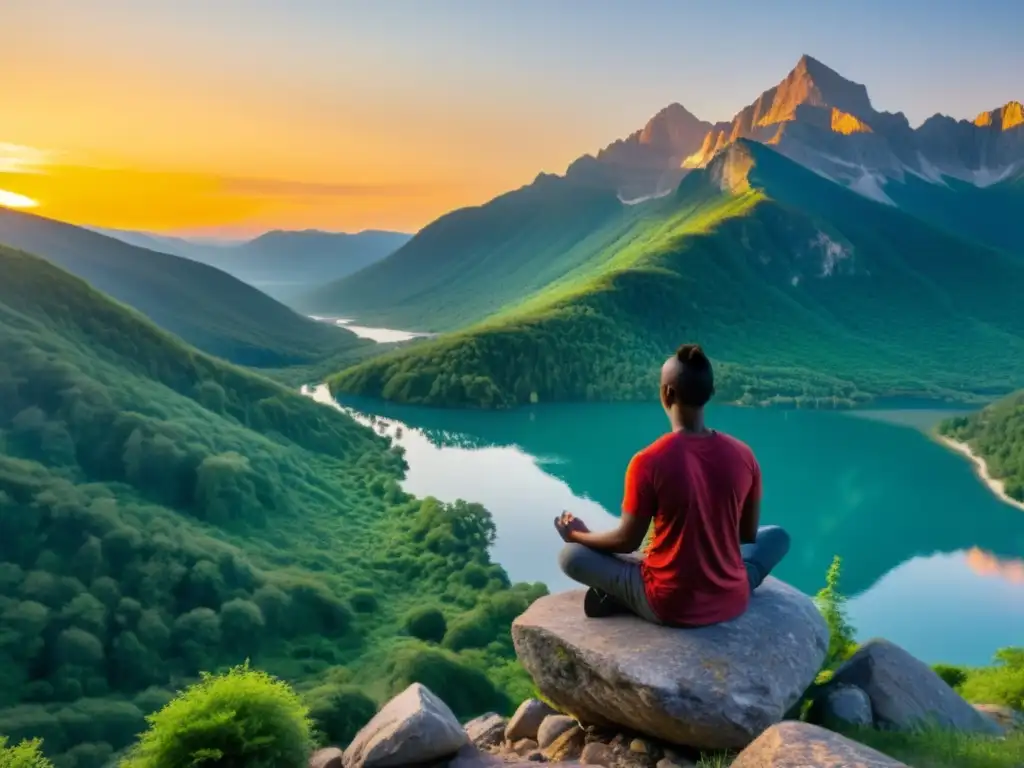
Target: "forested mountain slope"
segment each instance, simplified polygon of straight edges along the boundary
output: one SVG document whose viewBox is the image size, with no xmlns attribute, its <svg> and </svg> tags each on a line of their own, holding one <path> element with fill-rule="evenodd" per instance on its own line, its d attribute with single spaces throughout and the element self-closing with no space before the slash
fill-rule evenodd
<svg viewBox="0 0 1024 768">
<path fill-rule="evenodd" d="M 362 364 L 333 377 L 333 389 L 407 402 L 499 406 L 542 400 L 654 397 L 656 370 L 661 360 L 683 339 L 701 341 L 721 365 L 721 398 L 748 403 L 788 401 L 839 405 L 892 394 L 964 399 L 1008 391 L 1024 383 L 1024 315 L 1018 308 L 1024 285 L 1024 263 L 1018 257 L 953 236 L 891 206 L 873 202 L 823 178 L 761 144 L 744 140 L 733 144 L 708 166 L 687 176 L 673 196 L 633 207 L 628 225 L 606 249 L 584 259 L 560 279 L 467 330 Z"/>
<path fill-rule="evenodd" d="M 98 230 L 122 241 L 145 248 L 188 258 L 220 269 L 281 300 L 287 300 L 316 287 L 352 274 L 389 255 L 407 242 L 412 236 L 403 233 L 371 230 L 351 234 L 311 230 L 289 231 L 278 230 L 267 232 L 255 238 L 238 242 L 215 243 L 129 231 Z"/>
<path fill-rule="evenodd" d="M 615 238 L 627 207 L 620 203 L 614 191 L 590 189 L 544 174 L 531 185 L 496 198 L 483 206 L 459 209 L 438 219 L 389 257 L 349 277 L 327 285 L 293 301 L 296 307 L 311 314 L 355 317 L 362 323 L 406 330 L 447 331 L 473 323 L 530 293 L 540 289 L 586 260 Z"/>
<path fill-rule="evenodd" d="M 1004 488 L 1007 495 L 1024 503 L 1024 389 L 993 403 L 973 415 L 950 419 L 940 425 L 940 433 L 958 441 L 968 443 L 974 453 L 984 459 L 991 475 L 1004 481 Z"/>
<path fill-rule="evenodd" d="M 255 665 L 300 684 L 328 738 L 343 742 L 346 718 L 361 724 L 377 699 L 422 679 L 463 715 L 509 707 L 509 694 L 523 696 L 509 638 L 509 623 L 538 591 L 513 587 L 486 551 L 495 531 L 486 510 L 471 504 L 446 505 L 410 498 L 398 488 L 404 462 L 385 440 L 345 416 L 264 379 L 196 351 L 81 281 L 41 259 L 0 247 L 0 732 L 13 738 L 43 737 L 59 768 L 100 768 L 144 726 L 143 717 L 200 672 L 251 659 Z"/>
<path fill-rule="evenodd" d="M 159 325 L 205 351 L 240 364 L 259 367 L 278 367 L 303 363 L 370 344 L 345 331 L 303 317 L 263 293 L 220 270 L 173 255 L 145 250 L 76 226 L 12 210 L 0 209 L 0 243 L 39 255 L 90 282 L 95 287 L 142 312 Z"/>
</svg>

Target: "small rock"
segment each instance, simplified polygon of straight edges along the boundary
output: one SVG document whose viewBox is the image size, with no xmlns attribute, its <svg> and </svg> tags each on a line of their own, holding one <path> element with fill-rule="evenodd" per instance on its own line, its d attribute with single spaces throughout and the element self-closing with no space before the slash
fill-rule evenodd
<svg viewBox="0 0 1024 768">
<path fill-rule="evenodd" d="M 907 766 L 872 749 L 821 727 L 797 721 L 786 721 L 769 728 L 739 754 L 730 768 L 838 768 L 907 768 Z"/>
<path fill-rule="evenodd" d="M 651 750 L 649 745 L 642 739 L 637 738 L 630 741 L 629 750 L 632 752 L 640 754 L 650 754 Z"/>
<path fill-rule="evenodd" d="M 501 743 L 507 724 L 507 719 L 495 713 L 487 713 L 466 723 L 464 728 L 471 742 L 480 749 L 488 749 L 496 746 Z"/>
<path fill-rule="evenodd" d="M 836 670 L 828 687 L 852 685 L 862 689 L 870 699 L 875 724 L 880 727 L 902 730 L 912 730 L 926 723 L 950 730 L 997 735 L 1002 731 L 996 723 L 980 713 L 963 699 L 927 665 L 893 643 L 876 639 L 863 644 L 851 658 Z"/>
<path fill-rule="evenodd" d="M 616 763 L 614 750 L 607 745 L 599 742 L 591 742 L 584 747 L 579 760 L 581 765 L 591 765 L 604 766 L 604 768 L 615 768 Z"/>
<path fill-rule="evenodd" d="M 667 758 L 663 758 L 656 764 L 656 768 L 696 768 L 695 764 L 688 761 L 686 762 L 678 762 Z"/>
<path fill-rule="evenodd" d="M 583 591 L 567 592 L 540 598 L 512 623 L 512 636 L 517 656 L 547 700 L 582 722 L 629 730 L 669 742 L 706 750 L 742 748 L 769 726 L 780 721 L 812 683 L 828 650 L 828 627 L 812 600 L 792 587 L 770 576 L 754 594 L 746 611 L 736 619 L 711 626 L 687 629 L 659 626 L 625 614 L 594 621 L 583 616 Z"/>
<path fill-rule="evenodd" d="M 845 727 L 872 726 L 874 721 L 871 701 L 866 692 L 856 686 L 848 685 L 839 685 L 827 690 L 812 707 L 811 720 L 832 730 L 841 730 Z"/>
<path fill-rule="evenodd" d="M 512 751 L 521 756 L 525 756 L 530 753 L 538 749 L 538 742 L 533 739 L 525 738 L 517 741 L 513 744 Z"/>
<path fill-rule="evenodd" d="M 309 761 L 309 768 L 343 768 L 343 751 L 336 747 L 330 747 L 315 751 Z"/>
<path fill-rule="evenodd" d="M 539 728 L 545 718 L 558 713 L 542 701 L 535 699 L 528 699 L 521 704 L 508 722 L 505 732 L 505 739 L 514 743 L 525 738 L 537 740 Z"/>
<path fill-rule="evenodd" d="M 534 762 L 546 762 L 546 759 L 542 753 L 534 751 L 527 756 L 527 760 Z"/>
<path fill-rule="evenodd" d="M 570 761 L 579 759 L 586 744 L 586 732 L 576 724 L 561 734 L 542 752 L 549 761 L 555 762 L 562 761 Z"/>
<path fill-rule="evenodd" d="M 576 721 L 571 717 L 563 715 L 549 715 L 542 722 L 537 733 L 537 741 L 541 749 L 548 747 L 563 733 L 576 725 Z"/>
<path fill-rule="evenodd" d="M 422 684 L 415 683 L 390 701 L 360 730 L 344 753 L 344 768 L 389 768 L 396 766 L 430 762 L 454 755 L 470 741 L 468 735 L 446 704 Z"/>
<path fill-rule="evenodd" d="M 1021 712 L 1004 705 L 982 704 L 974 704 L 974 708 L 982 714 L 995 722 L 1004 729 L 1013 731 L 1018 730 L 1024 730 L 1024 712 Z"/>
</svg>

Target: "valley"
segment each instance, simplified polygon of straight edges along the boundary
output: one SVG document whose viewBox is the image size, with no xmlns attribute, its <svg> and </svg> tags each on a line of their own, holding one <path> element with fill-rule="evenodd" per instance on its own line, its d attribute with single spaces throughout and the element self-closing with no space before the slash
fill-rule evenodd
<svg viewBox="0 0 1024 768">
<path fill-rule="evenodd" d="M 199 739 L 166 766 L 132 761 L 126 752 L 179 691 L 201 689 L 203 675 L 250 665 L 287 683 L 301 727 L 298 768 L 313 746 L 348 745 L 385 702 L 419 682 L 451 709 L 459 739 L 467 720 L 487 712 L 507 715 L 542 689 L 513 641 L 512 623 L 541 597 L 574 586 L 559 568 L 554 516 L 567 509 L 599 529 L 617 524 L 629 459 L 667 429 L 657 392 L 661 365 L 681 342 L 699 342 L 714 361 L 715 390 L 707 422 L 751 445 L 764 471 L 763 523 L 785 526 L 793 544 L 775 574 L 822 628 L 807 681 L 776 717 L 805 718 L 845 657 L 832 646 L 884 637 L 912 653 L 945 699 L 1024 709 L 1024 328 L 1024 107 L 1012 100 L 967 120 L 936 114 L 914 127 L 904 113 L 876 110 L 866 89 L 809 55 L 726 120 L 710 121 L 673 102 L 592 154 L 562 156 L 563 173 L 529 171 L 531 182 L 486 200 L 473 158 L 489 137 L 450 125 L 460 152 L 415 153 L 418 135 L 442 136 L 431 115 L 449 104 L 392 113 L 373 126 L 356 98 L 324 92 L 313 104 L 325 126 L 260 149 L 269 169 L 291 156 L 308 181 L 238 176 L 239 158 L 222 147 L 224 170 L 200 174 L 150 170 L 151 178 L 204 191 L 189 204 L 167 196 L 167 213 L 204 219 L 222 204 L 222 227 L 262 227 L 260 236 L 221 241 L 109 226 L 83 226 L 0 206 L 0 738 L 40 740 L 53 768 L 182 768 L 205 761 L 252 765 Z M 353 226 L 350 234 L 307 227 L 306 220 L 352 223 L 409 208 L 452 194 L 446 167 L 473 168 L 457 199 L 479 201 L 402 232 Z M 218 714 L 183 718 L 179 731 L 230 721 L 254 701 L 240 695 Z M 17 176 L 33 155 L 14 143 L 0 145 L 0 179 Z M 1009 768 L 1017 735 L 968 768 Z M 962 768 L 950 756 L 980 743 L 966 737 L 927 768 Z M 404 138 L 377 158 L 387 172 L 375 181 L 368 160 L 394 133 Z M 526 135 L 501 150 L 511 157 L 532 157 Z M 342 55 L 331 46 L 315 71 L 326 78 Z M 274 112 L 274 131 L 301 120 L 291 107 Z M 338 155 L 352 181 L 327 182 Z M 67 170 L 39 162 L 32 183 Z M 508 130 L 504 107 L 489 119 L 489 130 Z M 701 768 L 724 768 L 732 757 L 716 752 Z M 884 722 L 869 702 L 865 727 Z M 737 696 L 770 687 L 758 678 Z M 47 214 L 47 199 L 23 198 Z"/>
<path fill-rule="evenodd" d="M 14 740 L 44 735 L 48 752 L 69 765 L 101 765 L 144 727 L 144 716 L 167 703 L 173 691 L 207 670 L 247 659 L 296 683 L 328 718 L 362 711 L 415 675 L 440 675 L 450 682 L 452 706 L 466 714 L 493 707 L 503 708 L 528 685 L 513 659 L 507 625 L 544 587 L 512 584 L 487 553 L 494 523 L 480 505 L 419 500 L 401 491 L 402 456 L 370 430 L 277 384 L 201 353 L 43 259 L 0 247 L 0 527 L 0 612 L 5 630 L 0 635 L 0 731 Z M 402 630 L 410 610 L 442 604 L 450 627 L 430 647 Z"/>
</svg>

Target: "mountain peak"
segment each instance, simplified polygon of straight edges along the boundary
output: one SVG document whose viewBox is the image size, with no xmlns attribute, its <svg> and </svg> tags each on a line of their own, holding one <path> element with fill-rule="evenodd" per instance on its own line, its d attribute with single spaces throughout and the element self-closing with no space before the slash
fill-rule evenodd
<svg viewBox="0 0 1024 768">
<path fill-rule="evenodd" d="M 805 54 L 777 88 L 770 122 L 782 122 L 793 119 L 797 106 L 806 104 L 817 107 L 835 108 L 861 119 L 867 118 L 874 114 L 865 86 L 847 79 L 815 58 Z"/>
<path fill-rule="evenodd" d="M 709 124 L 699 119 L 679 103 L 672 103 L 662 109 L 652 117 L 641 131 L 638 139 L 640 144 L 648 145 L 671 155 L 684 155 L 693 151 L 693 146 L 708 129 Z"/>
<path fill-rule="evenodd" d="M 1011 101 L 1001 107 L 987 112 L 982 112 L 975 118 L 974 125 L 981 127 L 990 127 L 996 130 L 1008 131 L 1024 124 L 1024 105 L 1017 101 Z"/>
</svg>

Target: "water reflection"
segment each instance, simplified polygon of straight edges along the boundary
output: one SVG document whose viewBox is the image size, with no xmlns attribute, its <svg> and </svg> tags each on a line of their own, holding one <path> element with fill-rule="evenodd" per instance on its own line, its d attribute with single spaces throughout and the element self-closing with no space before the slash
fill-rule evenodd
<svg viewBox="0 0 1024 768">
<path fill-rule="evenodd" d="M 921 432 L 944 414 L 865 419 L 837 413 L 719 408 L 708 414 L 714 425 L 747 441 L 758 454 L 765 475 L 764 521 L 782 524 L 792 532 L 795 545 L 777 574 L 811 595 L 819 589 L 833 554 L 844 557 L 843 588 L 851 597 L 851 615 L 863 636 L 884 635 L 926 659 L 983 664 L 998 646 L 1024 642 L 1024 514 L 998 502 L 974 477 L 969 466 Z M 400 428 L 409 466 L 405 487 L 412 493 L 446 499 L 465 498 L 483 503 L 494 514 L 499 534 L 494 554 L 514 580 L 543 581 L 555 590 L 568 586 L 553 560 L 560 545 L 550 522 L 562 509 L 570 509 L 595 527 L 610 525 L 621 500 L 623 471 L 633 453 L 665 430 L 663 417 L 656 406 L 621 404 L 546 406 L 504 413 L 432 410 L 347 399 L 344 404 L 364 413 L 372 412 L 388 434 Z"/>
</svg>

